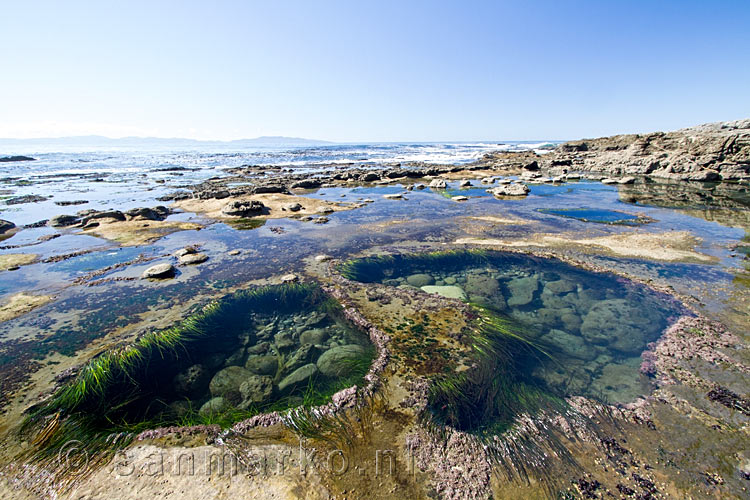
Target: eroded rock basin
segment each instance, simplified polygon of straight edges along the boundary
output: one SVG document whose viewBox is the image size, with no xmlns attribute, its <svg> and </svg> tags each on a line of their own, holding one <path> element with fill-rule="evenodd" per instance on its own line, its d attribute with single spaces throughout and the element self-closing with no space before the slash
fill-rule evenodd
<svg viewBox="0 0 750 500">
<path fill-rule="evenodd" d="M 647 369 L 642 369 L 641 353 L 664 332 L 666 328 L 686 312 L 674 299 L 638 283 L 607 273 L 591 272 L 556 260 L 515 253 L 467 251 L 421 255 L 417 254 L 368 259 L 348 265 L 350 276 L 366 282 L 379 282 L 392 287 L 412 288 L 475 304 L 513 321 L 513 329 L 537 351 L 516 368 L 525 372 L 523 376 L 561 396 L 580 395 L 612 403 L 627 403 L 650 391 L 651 383 Z"/>
<path fill-rule="evenodd" d="M 118 435 L 131 439 L 134 432 L 166 426 L 230 425 L 253 416 L 300 406 L 309 407 L 325 403 L 338 391 L 361 383 L 371 364 L 375 350 L 365 334 L 344 318 L 339 304 L 315 285 L 289 284 L 254 288 L 240 291 L 210 303 L 170 328 L 146 334 L 131 344 L 109 349 L 67 375 L 62 384 L 45 400 L 29 410 L 28 427 L 40 454 L 46 454 L 74 438 L 91 445 Z"/>
</svg>

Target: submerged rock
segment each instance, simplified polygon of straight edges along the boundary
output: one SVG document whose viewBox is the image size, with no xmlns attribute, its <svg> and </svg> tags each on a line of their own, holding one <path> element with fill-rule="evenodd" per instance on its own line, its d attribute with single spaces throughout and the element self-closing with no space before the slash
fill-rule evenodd
<svg viewBox="0 0 750 500">
<path fill-rule="evenodd" d="M 311 363 L 297 369 L 281 381 L 278 386 L 279 391 L 283 392 L 290 389 L 299 384 L 305 382 L 318 373 L 319 370 L 315 363 Z"/>
<path fill-rule="evenodd" d="M 207 370 L 201 364 L 196 364 L 177 374 L 174 379 L 174 383 L 175 391 L 179 394 L 187 396 L 191 398 L 196 398 L 202 396 L 208 388 L 210 380 L 210 376 Z"/>
<path fill-rule="evenodd" d="M 324 353 L 317 359 L 317 367 L 324 376 L 333 377 L 345 376 L 352 372 L 352 368 L 351 361 L 365 354 L 365 349 L 361 346 L 357 344 L 350 344 L 331 348 Z"/>
<path fill-rule="evenodd" d="M 654 324 L 648 310 L 642 307 L 636 308 L 623 299 L 611 299 L 597 302 L 590 309 L 586 315 L 581 326 L 581 333 L 589 341 L 596 344 L 608 346 L 613 349 L 630 354 L 639 354 L 645 347 L 646 340 L 645 335 L 649 332 L 654 332 Z"/>
<path fill-rule="evenodd" d="M 274 375 L 277 371 L 279 367 L 278 357 L 272 355 L 264 355 L 260 356 L 253 356 L 248 358 L 245 364 L 245 368 L 252 373 L 260 375 Z"/>
<path fill-rule="evenodd" d="M 430 275 L 425 273 L 420 273 L 416 274 L 413 274 L 407 277 L 406 281 L 409 285 L 420 288 L 429 285 L 433 285 L 435 282 L 434 278 Z"/>
<path fill-rule="evenodd" d="M 592 360 L 597 357 L 597 352 L 593 347 L 585 342 L 583 338 L 558 329 L 552 329 L 540 339 L 559 349 L 570 356 L 585 360 Z"/>
<path fill-rule="evenodd" d="M 539 288 L 539 282 L 536 276 L 528 276 L 530 277 L 519 278 L 511 280 L 508 285 L 511 295 L 507 302 L 508 306 L 514 307 L 526 305 L 532 302 L 534 294 Z"/>
<path fill-rule="evenodd" d="M 464 288 L 467 294 L 472 295 L 479 295 L 487 297 L 491 297 L 499 292 L 499 281 L 485 274 L 469 274 L 466 278 L 466 283 L 464 284 Z"/>
<path fill-rule="evenodd" d="M 222 397 L 214 397 L 204 404 L 199 410 L 199 414 L 202 416 L 208 416 L 221 413 L 230 409 L 232 407 L 226 399 Z"/>
<path fill-rule="evenodd" d="M 329 337 L 328 332 L 322 329 L 318 328 L 316 329 L 307 330 L 301 333 L 299 339 L 300 343 L 305 344 L 314 344 L 312 345 L 323 344 Z"/>
<path fill-rule="evenodd" d="M 448 298 L 455 299 L 466 300 L 466 295 L 463 289 L 457 286 L 446 285 L 444 286 L 427 285 L 420 288 L 425 292 L 439 295 Z"/>
<path fill-rule="evenodd" d="M 175 276 L 175 269 L 173 265 L 169 263 L 162 263 L 150 267 L 143 272 L 142 277 L 144 279 L 162 279 L 171 278 Z"/>
<path fill-rule="evenodd" d="M 234 392 L 238 391 L 242 382 L 254 375 L 247 370 L 238 366 L 229 366 L 216 373 L 209 383 L 209 389 L 212 396 L 223 396 L 230 392 Z"/>
<path fill-rule="evenodd" d="M 239 386 L 239 391 L 243 399 L 242 405 L 245 405 L 249 403 L 263 403 L 271 398 L 273 391 L 273 381 L 271 377 L 267 376 L 252 375 Z"/>
</svg>

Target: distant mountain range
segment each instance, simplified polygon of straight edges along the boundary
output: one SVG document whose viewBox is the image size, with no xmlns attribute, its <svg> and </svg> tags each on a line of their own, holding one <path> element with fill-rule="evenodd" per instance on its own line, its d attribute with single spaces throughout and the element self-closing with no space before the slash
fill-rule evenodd
<svg viewBox="0 0 750 500">
<path fill-rule="evenodd" d="M 326 141 L 292 137 L 276 136 L 264 136 L 256 138 L 227 141 L 197 140 L 193 139 L 179 138 L 135 137 L 112 138 L 95 135 L 83 136 L 62 137 L 50 138 L 30 138 L 26 139 L 0 138 L 0 147 L 10 145 L 39 146 L 69 146 L 78 147 L 82 146 L 117 147 L 138 146 L 136 147 L 153 146 L 171 147 L 180 146 L 187 147 L 192 146 L 215 145 L 242 147 L 252 146 L 259 147 L 283 147 L 324 145 L 333 143 Z"/>
</svg>

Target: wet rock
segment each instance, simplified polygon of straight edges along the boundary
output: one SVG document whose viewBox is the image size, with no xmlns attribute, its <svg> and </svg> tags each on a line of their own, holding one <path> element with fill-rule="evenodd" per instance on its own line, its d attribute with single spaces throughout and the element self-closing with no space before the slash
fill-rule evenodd
<svg viewBox="0 0 750 500">
<path fill-rule="evenodd" d="M 531 276 L 527 277 L 514 279 L 508 282 L 508 286 L 511 295 L 507 302 L 508 306 L 515 307 L 529 304 L 533 299 L 534 293 L 539 289 L 539 282 L 536 276 Z"/>
<path fill-rule="evenodd" d="M 196 364 L 177 374 L 173 381 L 175 390 L 178 394 L 186 396 L 190 398 L 197 398 L 206 393 L 210 379 L 210 375 L 203 365 Z"/>
<path fill-rule="evenodd" d="M 418 274 L 413 274 L 407 277 L 406 281 L 409 285 L 420 288 L 424 286 L 433 285 L 435 281 L 431 275 L 424 273 L 416 273 Z"/>
<path fill-rule="evenodd" d="M 190 246 L 179 249 L 173 253 L 173 256 L 180 258 L 186 255 L 190 254 L 194 254 L 198 251 L 196 247 L 192 246 Z"/>
<path fill-rule="evenodd" d="M 284 392 L 300 384 L 305 383 L 312 377 L 318 373 L 319 370 L 315 363 L 311 363 L 297 369 L 278 383 L 279 391 Z"/>
<path fill-rule="evenodd" d="M 322 344 L 327 340 L 329 336 L 326 330 L 320 329 L 310 329 L 312 330 L 307 330 L 301 333 L 299 339 L 300 343 L 305 344 L 311 344 L 315 345 Z"/>
<path fill-rule="evenodd" d="M 259 375 L 275 375 L 279 367 L 278 357 L 271 355 L 263 355 L 261 356 L 252 356 L 248 358 L 245 364 L 245 368 L 252 373 Z"/>
<path fill-rule="evenodd" d="M 242 407 L 250 403 L 262 403 L 267 401 L 271 398 L 273 391 L 273 381 L 271 377 L 267 376 L 251 375 L 240 385 L 239 390 L 240 394 L 242 397 Z"/>
<path fill-rule="evenodd" d="M 295 282 L 299 280 L 298 276 L 295 274 L 291 273 L 289 274 L 283 275 L 280 279 L 282 283 L 290 283 Z"/>
<path fill-rule="evenodd" d="M 323 181 L 316 179 L 305 179 L 292 183 L 290 187 L 295 188 L 310 189 L 320 187 Z"/>
<path fill-rule="evenodd" d="M 433 179 L 429 184 L 430 189 L 431 188 L 438 189 L 445 189 L 447 188 L 447 184 L 445 180 L 441 179 Z"/>
<path fill-rule="evenodd" d="M 331 260 L 332 258 L 331 256 L 323 254 L 315 256 L 314 260 L 317 262 L 325 262 Z"/>
<path fill-rule="evenodd" d="M 491 177 L 486 177 L 481 179 L 481 183 L 484 184 L 494 184 L 495 182 L 495 178 Z"/>
<path fill-rule="evenodd" d="M 15 224 L 9 221 L 3 220 L 0 219 L 0 234 L 3 234 L 8 231 L 16 227 Z"/>
<path fill-rule="evenodd" d="M 459 187 L 468 187 L 472 186 L 472 184 L 470 180 L 463 180 L 459 182 Z"/>
<path fill-rule="evenodd" d="M 209 389 L 212 396 L 222 396 L 232 391 L 239 391 L 240 384 L 254 374 L 243 368 L 238 366 L 229 366 L 216 373 L 209 383 Z"/>
<path fill-rule="evenodd" d="M 467 201 L 469 200 L 469 198 L 465 196 L 454 196 L 450 198 L 452 199 L 450 200 L 458 202 Z"/>
<path fill-rule="evenodd" d="M 205 417 L 222 413 L 230 409 L 232 405 L 222 397 L 214 397 L 204 404 L 199 410 L 199 414 Z"/>
<path fill-rule="evenodd" d="M 530 192 L 530 188 L 524 184 L 516 183 L 511 183 L 513 184 L 500 185 L 494 188 L 488 190 L 486 191 L 496 197 L 503 196 L 525 196 Z"/>
<path fill-rule="evenodd" d="M 229 256 L 236 256 L 241 254 L 241 252 L 242 251 L 234 249 L 236 250 L 229 250 L 231 251 L 227 252 Z"/>
<path fill-rule="evenodd" d="M 179 259 L 179 263 L 182 265 L 193 265 L 205 262 L 208 258 L 207 254 L 201 253 L 191 253 L 181 256 Z"/>
<path fill-rule="evenodd" d="M 572 335 L 564 331 L 557 329 L 551 329 L 548 333 L 541 337 L 541 340 L 559 349 L 570 356 L 584 360 L 592 360 L 597 357 L 597 352 L 593 347 L 586 343 L 582 337 Z"/>
<path fill-rule="evenodd" d="M 330 221 L 328 217 L 317 217 L 313 222 L 313 223 L 320 224 L 324 224 Z"/>
<path fill-rule="evenodd" d="M 146 208 L 144 207 L 131 209 L 124 212 L 124 215 L 133 220 L 164 220 L 170 214 L 170 210 L 166 207 L 162 206 L 158 206 L 153 208 Z"/>
<path fill-rule="evenodd" d="M 59 201 L 54 201 L 55 205 L 62 206 L 66 206 L 79 205 L 88 203 L 88 200 L 63 200 Z"/>
<path fill-rule="evenodd" d="M 37 195 L 25 195 L 23 196 L 12 197 L 4 201 L 8 205 L 22 204 L 29 203 L 33 203 L 45 201 L 49 198 Z"/>
<path fill-rule="evenodd" d="M 48 225 L 52 227 L 66 227 L 78 224 L 80 222 L 80 218 L 72 215 L 58 215 L 53 217 L 49 220 Z"/>
<path fill-rule="evenodd" d="M 81 224 L 85 226 L 92 221 L 100 219 L 111 219 L 115 221 L 125 221 L 126 219 L 125 215 L 121 211 L 117 210 L 105 210 L 103 211 L 89 211 L 88 215 L 82 217 Z"/>
<path fill-rule="evenodd" d="M 297 212 L 303 209 L 303 206 L 299 203 L 289 203 L 282 206 L 282 210 L 286 211 Z"/>
<path fill-rule="evenodd" d="M 142 277 L 144 279 L 160 279 L 171 278 L 175 276 L 175 269 L 173 265 L 168 263 L 162 263 L 150 267 L 143 272 Z"/>
<path fill-rule="evenodd" d="M 436 294 L 448 298 L 455 299 L 466 300 L 466 295 L 463 289 L 457 286 L 442 286 L 428 285 L 420 288 L 427 293 Z"/>
<path fill-rule="evenodd" d="M 383 198 L 388 199 L 394 200 L 398 200 L 403 199 L 403 195 L 400 193 L 397 193 L 393 194 L 387 194 L 383 195 Z"/>
<path fill-rule="evenodd" d="M 239 216 L 243 217 L 261 214 L 265 207 L 260 201 L 252 200 L 239 200 L 228 203 L 222 210 L 222 214 L 230 216 Z"/>
<path fill-rule="evenodd" d="M 317 360 L 317 367 L 324 376 L 331 377 L 347 376 L 352 371 L 351 361 L 364 354 L 366 349 L 357 344 L 349 344 L 341 346 L 334 347 L 323 353 Z"/>
<path fill-rule="evenodd" d="M 14 155 L 16 156 L 8 156 L 0 157 L 0 163 L 13 162 L 15 162 L 36 161 L 36 159 L 31 157 L 19 155 Z"/>
</svg>

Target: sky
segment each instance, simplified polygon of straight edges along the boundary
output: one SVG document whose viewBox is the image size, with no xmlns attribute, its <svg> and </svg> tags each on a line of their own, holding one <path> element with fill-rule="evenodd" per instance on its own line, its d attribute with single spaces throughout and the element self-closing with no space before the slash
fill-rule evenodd
<svg viewBox="0 0 750 500">
<path fill-rule="evenodd" d="M 224 1 L 2 0 L 0 10 L 0 137 L 51 137 L 80 135 L 180 137 L 223 140 L 278 135 L 344 142 L 412 141 L 557 140 L 674 129 L 708 122 L 750 118 L 750 1 L 737 1 L 613 1 L 389 1 Z"/>
</svg>

